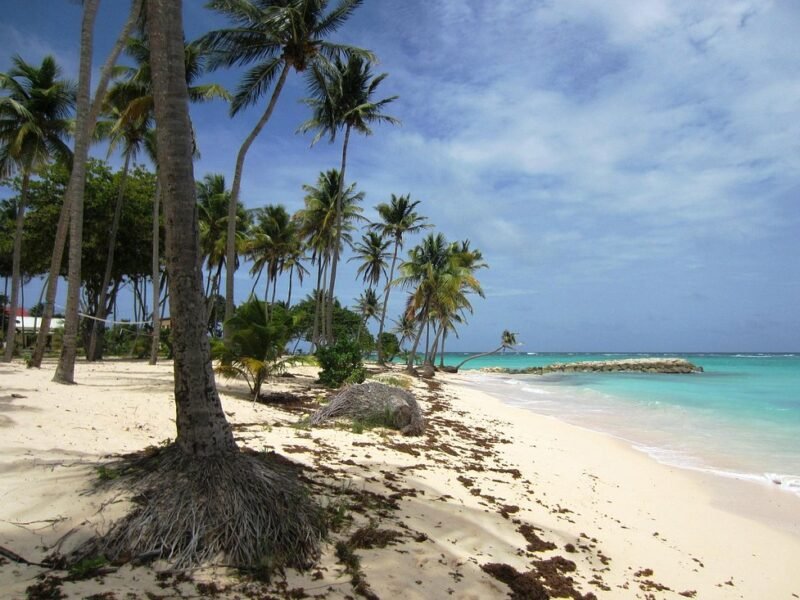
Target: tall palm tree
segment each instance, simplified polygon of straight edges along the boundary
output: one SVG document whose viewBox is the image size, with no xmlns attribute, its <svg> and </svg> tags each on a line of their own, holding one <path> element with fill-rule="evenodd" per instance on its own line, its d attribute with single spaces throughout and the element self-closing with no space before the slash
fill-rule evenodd
<svg viewBox="0 0 800 600">
<path fill-rule="evenodd" d="M 316 308 L 312 344 L 315 348 L 326 333 L 319 330 L 324 320 L 324 315 L 327 299 L 323 289 L 323 282 L 336 244 L 351 243 L 351 233 L 354 221 L 361 219 L 362 208 L 358 205 L 364 199 L 364 192 L 355 192 L 356 184 L 352 184 L 345 189 L 342 195 L 341 223 L 337 223 L 336 210 L 340 178 L 338 170 L 333 169 L 320 174 L 316 186 L 304 185 L 303 188 L 306 192 L 304 208 L 299 211 L 297 216 L 301 223 L 300 228 L 301 237 L 306 240 L 311 253 L 312 264 L 317 264 Z"/>
<path fill-rule="evenodd" d="M 403 248 L 404 239 L 407 235 L 416 233 L 431 226 L 425 222 L 427 218 L 418 214 L 415 210 L 420 201 L 412 201 L 409 194 L 399 197 L 392 194 L 389 203 L 381 203 L 376 208 L 381 220 L 371 225 L 383 237 L 394 240 L 394 247 L 392 260 L 383 298 L 383 304 L 380 316 L 378 339 L 378 364 L 383 364 L 383 355 L 380 342 L 384 329 L 390 291 L 393 281 L 399 250 Z"/>
<path fill-rule="evenodd" d="M 250 147 L 271 117 L 290 70 L 300 72 L 344 53 L 370 56 L 369 52 L 350 46 L 331 43 L 326 39 L 343 25 L 363 0 L 340 0 L 334 8 L 327 12 L 329 0 L 211 0 L 208 6 L 226 16 L 234 23 L 233 27 L 210 32 L 201 38 L 201 44 L 212 52 L 213 67 L 254 65 L 244 76 L 231 104 L 231 115 L 235 116 L 239 111 L 258 102 L 274 83 L 271 96 L 266 109 L 251 132 L 244 141 L 237 155 L 229 214 L 228 268 L 226 278 L 226 320 L 233 315 L 234 280 L 233 257 L 235 250 L 232 242 L 235 216 L 235 204 L 239 199 L 244 160 Z"/>
<path fill-rule="evenodd" d="M 131 103 L 137 100 L 139 96 L 131 98 L 113 88 L 109 92 L 104 110 L 106 118 L 97 123 L 95 137 L 109 140 L 108 156 L 120 149 L 124 159 L 112 221 L 109 233 L 107 257 L 105 270 L 87 352 L 87 360 L 95 360 L 99 325 L 106 319 L 106 295 L 112 272 L 118 229 L 123 205 L 126 182 L 131 163 L 143 151 L 154 150 L 152 139 L 153 134 L 151 110 L 133 115 L 125 114 Z M 157 311 L 158 296 L 154 293 L 154 306 Z M 150 157 L 154 162 L 155 156 L 151 154 Z"/>
<path fill-rule="evenodd" d="M 30 179 L 36 170 L 54 158 L 70 162 L 72 155 L 65 141 L 69 128 L 69 115 L 75 103 L 75 86 L 70 82 L 60 79 L 61 71 L 52 56 L 45 57 L 39 67 L 28 64 L 17 55 L 12 58 L 13 67 L 9 72 L 0 74 L 0 89 L 7 94 L 0 98 L 0 180 L 19 171 L 22 176 L 20 195 L 16 207 L 16 220 L 12 258 L 12 282 L 4 361 L 11 361 L 14 349 L 17 307 L 20 284 L 20 272 L 21 250 L 25 211 L 28 195 Z"/>
<path fill-rule="evenodd" d="M 333 142 L 338 131 L 344 130 L 339 187 L 337 196 L 336 213 L 337 224 L 341 217 L 341 197 L 344 187 L 348 148 L 351 131 L 356 131 L 365 135 L 372 135 L 370 126 L 379 123 L 398 124 L 398 120 L 381 112 L 384 107 L 395 100 L 396 96 L 375 101 L 372 97 L 380 83 L 387 77 L 386 73 L 374 76 L 369 61 L 358 55 L 350 55 L 346 63 L 337 57 L 333 64 L 315 66 L 309 73 L 309 85 L 313 96 L 306 101 L 312 109 L 312 117 L 299 127 L 301 132 L 316 131 L 312 144 L 319 140 L 324 134 Z M 328 295 L 327 333 L 332 336 L 333 305 L 339 252 L 337 243 L 332 257 Z"/>
<path fill-rule="evenodd" d="M 321 531 L 315 511 L 295 478 L 272 466 L 268 460 L 240 452 L 221 405 L 212 370 L 210 347 L 204 322 L 196 316 L 204 309 L 192 157 L 192 138 L 182 57 L 182 3 L 178 0 L 148 0 L 148 27 L 153 49 L 153 76 L 160 174 L 164 190 L 170 194 L 165 206 L 167 230 L 166 264 L 170 273 L 170 295 L 175 353 L 174 368 L 177 441 L 158 452 L 153 469 L 137 482 L 141 503 L 106 535 L 100 544 L 103 554 L 111 558 L 148 554 L 163 557 L 179 567 L 198 565 L 222 554 L 232 564 L 251 568 L 265 559 L 293 566 L 305 564 L 318 555 Z M 237 519 L 231 519 L 230 506 L 237 506 Z"/>
<path fill-rule="evenodd" d="M 143 0 L 132 0 L 128 17 L 100 72 L 100 77 L 91 106 L 79 96 L 73 169 L 66 189 L 56 230 L 50 264 L 45 303 L 35 349 L 30 362 L 31 366 L 40 368 L 48 338 L 50 322 L 52 318 L 59 276 L 72 212 L 76 202 L 82 202 L 85 185 L 85 164 L 92 130 L 101 110 L 113 69 L 126 41 L 142 13 Z M 88 87 L 91 70 L 91 32 L 82 27 L 81 41 L 80 84 L 85 80 Z M 70 354 L 64 358 L 73 365 L 65 364 L 60 375 L 57 370 L 55 381 L 72 382 L 75 352 L 70 348 Z M 68 306 L 75 309 L 69 312 L 71 332 L 74 323 L 75 337 L 68 340 L 70 344 L 77 343 L 77 316 L 76 299 L 68 293 Z M 93 23 L 97 8 L 97 1 L 86 1 L 83 16 Z M 80 284 L 79 272 L 73 273 L 72 284 Z M 84 102 L 88 107 L 84 111 Z"/>
</svg>

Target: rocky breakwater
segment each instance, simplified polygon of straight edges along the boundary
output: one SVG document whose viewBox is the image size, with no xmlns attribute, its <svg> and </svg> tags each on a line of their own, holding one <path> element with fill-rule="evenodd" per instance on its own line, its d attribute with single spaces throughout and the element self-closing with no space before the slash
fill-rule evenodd
<svg viewBox="0 0 800 600">
<path fill-rule="evenodd" d="M 487 368 L 480 370 L 487 372 L 514 374 L 538 374 L 588 372 L 626 372 L 672 374 L 687 374 L 703 372 L 703 368 L 681 358 L 638 358 L 601 361 L 581 361 L 561 363 L 555 363 L 541 367 L 532 367 L 521 369 Z"/>
</svg>

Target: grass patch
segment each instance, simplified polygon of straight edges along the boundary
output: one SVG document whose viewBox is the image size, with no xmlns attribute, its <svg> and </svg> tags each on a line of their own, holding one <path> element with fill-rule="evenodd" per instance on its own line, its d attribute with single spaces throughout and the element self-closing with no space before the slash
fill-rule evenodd
<svg viewBox="0 0 800 600">
<path fill-rule="evenodd" d="M 108 561 L 105 556 L 99 555 L 100 556 L 88 557 L 83 559 L 72 565 L 69 569 L 69 579 L 74 581 L 87 579 L 93 577 L 99 570 L 108 565 Z"/>
<path fill-rule="evenodd" d="M 410 379 L 401 375 L 390 375 L 382 374 L 369 378 L 377 382 L 407 390 L 411 388 L 412 384 Z"/>
<path fill-rule="evenodd" d="M 96 468 L 96 469 L 99 480 L 104 482 L 116 480 L 120 477 L 121 473 L 119 470 L 111 467 L 100 466 Z"/>
<path fill-rule="evenodd" d="M 319 367 L 319 362 L 315 355 L 293 355 L 292 357 L 285 360 L 284 363 L 290 366 L 308 366 Z"/>
</svg>

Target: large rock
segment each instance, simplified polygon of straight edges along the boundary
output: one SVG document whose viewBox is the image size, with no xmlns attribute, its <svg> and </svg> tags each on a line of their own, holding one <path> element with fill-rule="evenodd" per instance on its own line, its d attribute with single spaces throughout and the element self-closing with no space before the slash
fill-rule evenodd
<svg viewBox="0 0 800 600">
<path fill-rule="evenodd" d="M 409 392 L 399 388 L 376 382 L 368 382 L 349 386 L 340 392 L 326 405 L 311 416 L 310 423 L 313 427 L 334 419 L 342 417 L 366 422 L 385 423 L 399 430 L 405 435 L 421 435 L 425 428 L 426 423 L 415 397 Z"/>
</svg>

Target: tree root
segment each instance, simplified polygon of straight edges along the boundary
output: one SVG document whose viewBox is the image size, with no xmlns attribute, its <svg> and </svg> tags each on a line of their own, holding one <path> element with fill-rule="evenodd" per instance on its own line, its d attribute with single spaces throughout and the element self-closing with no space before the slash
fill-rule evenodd
<svg viewBox="0 0 800 600">
<path fill-rule="evenodd" d="M 148 451 L 137 457 L 128 457 L 113 466 L 122 474 L 111 485 L 123 485 L 134 493 L 132 500 L 137 506 L 105 534 L 91 540 L 77 549 L 71 558 L 75 560 L 101 554 L 114 563 L 136 560 L 142 557 L 165 559 L 178 569 L 206 563 L 223 558 L 237 567 L 269 572 L 285 567 L 308 568 L 319 555 L 319 545 L 325 534 L 323 515 L 298 480 L 297 469 L 281 457 L 250 452 L 234 452 L 209 458 L 190 456 L 174 444 L 163 449 Z"/>
</svg>

